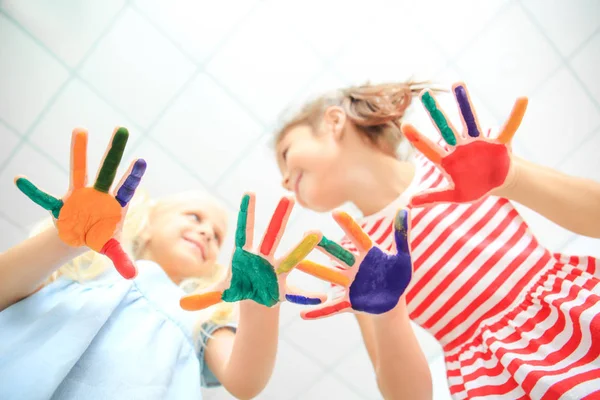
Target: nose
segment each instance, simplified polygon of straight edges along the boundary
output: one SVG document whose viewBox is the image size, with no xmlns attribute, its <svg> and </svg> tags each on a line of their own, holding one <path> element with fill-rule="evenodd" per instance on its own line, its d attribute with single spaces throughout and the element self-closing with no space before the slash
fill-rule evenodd
<svg viewBox="0 0 600 400">
<path fill-rule="evenodd" d="M 197 230 L 201 238 L 207 242 L 209 242 L 213 240 L 215 235 L 214 231 L 210 225 L 211 224 L 201 224 Z"/>
</svg>

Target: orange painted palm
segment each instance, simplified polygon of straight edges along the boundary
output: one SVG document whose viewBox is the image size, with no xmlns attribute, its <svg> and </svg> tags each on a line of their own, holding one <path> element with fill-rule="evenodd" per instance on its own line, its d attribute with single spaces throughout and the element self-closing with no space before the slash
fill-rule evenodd
<svg viewBox="0 0 600 400">
<path fill-rule="evenodd" d="M 20 190 L 34 202 L 52 213 L 59 236 L 66 244 L 75 247 L 86 246 L 110 258 L 121 275 L 129 280 L 137 275 L 136 267 L 123 250 L 119 240 L 123 221 L 127 212 L 127 207 L 146 169 L 146 162 L 141 159 L 135 160 L 114 192 L 110 191 L 128 139 L 129 134 L 126 128 L 117 128 L 113 134 L 110 146 L 106 152 L 94 186 L 87 188 L 87 130 L 75 129 L 72 134 L 70 180 L 70 188 L 61 200 L 45 193 L 24 177 L 17 177 L 14 182 Z"/>
</svg>

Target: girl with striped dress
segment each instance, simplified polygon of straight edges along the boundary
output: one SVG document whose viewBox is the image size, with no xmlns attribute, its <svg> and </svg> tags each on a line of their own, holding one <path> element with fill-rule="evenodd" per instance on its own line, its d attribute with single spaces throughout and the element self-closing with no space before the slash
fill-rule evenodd
<svg viewBox="0 0 600 400">
<path fill-rule="evenodd" d="M 429 91 L 424 91 L 420 97 L 444 140 L 436 143 L 400 121 L 415 94 L 421 91 L 422 85 L 410 82 L 401 84 L 369 85 L 339 90 L 310 102 L 278 131 L 276 142 L 277 158 L 285 188 L 294 192 L 299 204 L 315 211 L 329 211 L 350 200 L 365 215 L 356 222 L 379 248 L 396 254 L 396 244 L 403 246 L 393 222 L 399 210 L 408 210 L 407 248 L 413 261 L 410 282 L 394 309 L 378 315 L 356 312 L 356 316 L 384 398 L 431 398 L 432 388 L 428 366 L 409 323 L 410 319 L 431 333 L 443 345 L 449 388 L 454 399 L 600 399 L 600 261 L 592 257 L 554 254 L 538 242 L 511 202 L 521 203 L 571 231 L 592 237 L 600 237 L 600 183 L 569 176 L 521 159 L 511 153 L 510 141 L 524 114 L 526 99 L 518 100 L 506 125 L 498 134 L 482 134 L 465 87 L 459 83 L 452 88 L 460 108 L 464 131 L 461 135 L 443 114 Z M 332 313 L 359 310 L 348 302 L 336 302 L 303 312 L 304 319 L 322 317 Z M 405 137 L 419 150 L 410 160 L 398 160 L 396 150 Z M 339 243 L 353 254 L 362 253 L 355 237 L 345 236 Z"/>
</svg>

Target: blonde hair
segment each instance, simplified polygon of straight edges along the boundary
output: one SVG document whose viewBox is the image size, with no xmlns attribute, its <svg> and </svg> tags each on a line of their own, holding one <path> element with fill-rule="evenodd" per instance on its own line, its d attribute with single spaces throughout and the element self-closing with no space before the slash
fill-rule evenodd
<svg viewBox="0 0 600 400">
<path fill-rule="evenodd" d="M 120 241 L 125 252 L 134 260 L 139 259 L 146 245 L 142 234 L 146 229 L 151 212 L 157 208 L 168 206 L 178 201 L 195 196 L 209 201 L 210 197 L 203 194 L 198 196 L 198 192 L 186 192 L 152 201 L 144 190 L 138 189 L 130 204 L 122 229 Z M 109 268 L 113 268 L 112 262 L 106 257 L 94 251 L 89 251 L 62 266 L 50 276 L 46 283 L 48 284 L 63 276 L 81 283 L 92 281 Z M 211 321 L 221 325 L 231 321 L 233 317 L 233 306 L 229 303 L 222 303 L 197 313 L 199 322 L 193 332 L 198 335 L 204 322 Z M 212 275 L 208 277 L 189 277 L 180 283 L 180 287 L 187 292 L 199 290 L 219 281 L 227 272 L 226 268 L 216 263 Z M 36 226 L 31 234 L 35 235 L 53 225 L 52 219 L 48 218 Z M 219 208 L 224 209 L 220 204 Z"/>
<path fill-rule="evenodd" d="M 405 141 L 401 131 L 401 121 L 413 98 L 426 88 L 430 88 L 434 91 L 440 91 L 440 89 L 431 88 L 431 81 L 409 81 L 399 83 L 367 84 L 340 89 L 317 98 L 307 103 L 297 112 L 283 124 L 276 134 L 275 143 L 279 143 L 291 128 L 302 125 L 308 125 L 316 132 L 326 109 L 332 106 L 340 106 L 346 114 L 348 119 L 367 140 L 387 154 L 398 157 L 397 148 Z"/>
</svg>

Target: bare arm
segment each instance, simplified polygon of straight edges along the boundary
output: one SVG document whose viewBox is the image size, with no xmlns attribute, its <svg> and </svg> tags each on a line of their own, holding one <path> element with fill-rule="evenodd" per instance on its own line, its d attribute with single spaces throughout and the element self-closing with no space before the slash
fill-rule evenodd
<svg viewBox="0 0 600 400">
<path fill-rule="evenodd" d="M 569 176 L 549 168 L 538 165 L 515 157 L 506 185 L 498 190 L 494 194 L 517 202 L 528 207 L 561 226 L 575 233 L 600 239 L 600 183 L 587 179 Z"/>
<path fill-rule="evenodd" d="M 87 248 L 76 248 L 68 246 L 61 241 L 55 228 L 51 227 L 37 235 L 22 242 L 0 255 L 0 311 L 28 296 L 37 290 L 55 270 L 77 256 L 85 252 Z"/>
<path fill-rule="evenodd" d="M 403 296 L 396 308 L 384 314 L 375 316 L 357 315 L 365 343 L 375 370 L 380 391 L 385 399 L 416 399 L 432 399 L 432 382 L 429 367 L 415 335 L 409 319 L 405 301 Z"/>
<path fill-rule="evenodd" d="M 215 376 L 228 391 L 235 397 L 241 399 L 249 399 L 258 395 L 266 386 L 273 371 L 278 342 L 279 305 L 269 308 L 249 300 L 240 302 L 240 316 L 238 329 L 235 335 L 230 330 L 218 330 L 208 342 L 205 354 L 207 364 Z"/>
</svg>

